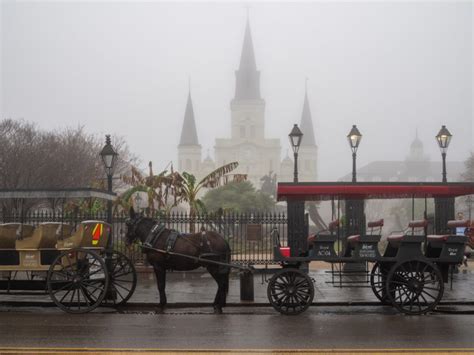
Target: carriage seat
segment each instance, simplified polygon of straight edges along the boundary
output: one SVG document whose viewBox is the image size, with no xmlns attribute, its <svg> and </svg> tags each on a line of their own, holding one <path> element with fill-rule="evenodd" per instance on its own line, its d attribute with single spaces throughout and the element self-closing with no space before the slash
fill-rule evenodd
<svg viewBox="0 0 474 355">
<path fill-rule="evenodd" d="M 58 222 L 48 222 L 46 223 L 42 223 L 36 228 L 35 233 L 37 232 L 41 234 L 39 245 L 39 249 L 47 249 L 47 248 L 51 249 L 56 248 L 57 241 L 72 234 L 72 225 L 65 224 Z"/>
<path fill-rule="evenodd" d="M 31 236 L 26 238 L 24 237 L 17 239 L 16 244 L 16 249 L 20 250 L 23 249 L 50 249 L 54 249 L 59 235 L 63 234 L 63 229 L 67 229 L 66 225 L 63 226 L 63 224 L 59 222 L 46 222 L 38 225 L 34 230 Z"/>
<path fill-rule="evenodd" d="M 105 248 L 107 245 L 107 241 L 111 234 L 111 226 L 103 221 L 95 220 L 89 220 L 87 221 L 82 221 L 74 233 L 66 235 L 65 233 L 63 239 L 58 239 L 56 247 L 59 249 L 68 249 L 77 247 L 94 248 Z"/>
<path fill-rule="evenodd" d="M 379 219 L 381 220 L 372 221 L 367 223 L 368 228 L 370 228 L 370 234 L 367 235 L 373 235 L 373 229 L 375 228 L 379 228 L 378 232 L 380 233 L 381 231 L 381 229 L 384 225 L 384 219 Z M 347 238 L 347 241 L 352 244 L 356 244 L 355 243 L 360 241 L 360 234 L 355 234 L 357 235 L 352 235 Z"/>
<path fill-rule="evenodd" d="M 413 220 L 409 222 L 407 230 L 389 235 L 386 239 L 390 242 L 398 242 L 402 240 L 406 237 L 414 236 L 415 235 L 415 231 L 422 229 L 424 234 L 424 229 L 428 224 L 428 220 L 422 219 L 424 220 Z M 410 231 L 411 229 L 411 235 L 410 233 L 409 235 Z"/>
<path fill-rule="evenodd" d="M 466 229 L 471 227 L 471 221 L 469 220 L 451 220 L 447 222 L 447 228 L 450 229 L 454 230 L 457 228 L 466 228 Z M 454 236 L 457 234 L 442 234 L 438 235 L 428 235 L 426 239 L 430 242 L 446 242 L 450 236 Z"/>
<path fill-rule="evenodd" d="M 308 244 L 310 244 L 316 241 L 322 237 L 328 237 L 335 236 L 335 232 L 339 226 L 340 221 L 338 220 L 334 220 L 329 223 L 328 228 L 329 229 L 323 230 L 322 230 L 313 235 L 309 236 L 307 239 Z"/>
<path fill-rule="evenodd" d="M 443 235 L 427 235 L 427 238 L 428 242 L 443 242 L 447 241 L 447 240 L 450 236 L 449 234 L 445 234 Z"/>
<path fill-rule="evenodd" d="M 25 224 L 17 223 L 6 223 L 0 225 L 0 249 L 16 249 L 16 242 L 18 238 L 28 238 L 33 232 L 35 226 Z"/>
<path fill-rule="evenodd" d="M 348 237 L 347 236 L 347 241 L 351 243 L 352 244 L 357 242 L 360 241 L 360 234 L 356 234 L 358 235 L 352 235 Z"/>
</svg>

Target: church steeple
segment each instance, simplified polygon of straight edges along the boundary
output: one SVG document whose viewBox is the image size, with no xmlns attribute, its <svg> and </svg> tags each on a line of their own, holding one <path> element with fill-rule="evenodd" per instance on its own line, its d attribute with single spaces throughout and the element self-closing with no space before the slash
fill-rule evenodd
<svg viewBox="0 0 474 355">
<path fill-rule="evenodd" d="M 307 91 L 307 86 L 305 89 L 305 95 L 300 127 L 301 130 L 304 135 L 301 144 L 303 146 L 316 146 L 315 138 L 312 119 L 309 103 Z"/>
<path fill-rule="evenodd" d="M 183 124 L 182 128 L 180 141 L 179 146 L 193 145 L 199 145 L 194 115 L 193 107 L 190 90 L 189 90 Z"/>
<path fill-rule="evenodd" d="M 245 33 L 239 68 L 236 72 L 236 83 L 235 100 L 247 100 L 260 99 L 260 73 L 257 69 L 253 44 L 250 27 L 249 19 L 247 18 Z"/>
</svg>

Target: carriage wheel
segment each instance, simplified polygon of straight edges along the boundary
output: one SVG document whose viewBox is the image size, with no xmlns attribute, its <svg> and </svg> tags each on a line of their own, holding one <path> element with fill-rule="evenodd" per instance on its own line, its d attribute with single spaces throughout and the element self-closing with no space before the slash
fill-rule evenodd
<svg viewBox="0 0 474 355">
<path fill-rule="evenodd" d="M 309 276 L 297 269 L 287 268 L 279 271 L 270 279 L 267 290 L 267 294 L 271 305 L 279 312 L 286 315 L 296 315 L 305 311 L 311 305 L 314 295 L 314 287 L 312 281 Z"/>
<path fill-rule="evenodd" d="M 100 305 L 106 294 L 109 282 L 104 261 L 98 254 L 90 250 L 78 248 L 63 252 L 57 257 L 51 265 L 48 274 L 47 281 L 48 291 L 53 302 L 61 309 L 69 313 L 86 313 L 91 311 Z"/>
<path fill-rule="evenodd" d="M 387 284 L 386 284 L 388 296 L 393 305 L 401 312 L 411 315 L 418 315 L 426 313 L 434 309 L 441 300 L 444 290 L 444 285 L 440 271 L 434 264 L 420 260 L 413 260 L 401 262 L 392 267 L 387 277 Z"/>
<path fill-rule="evenodd" d="M 389 268 L 385 263 L 376 262 L 373 267 L 371 271 L 370 278 L 370 282 L 372 290 L 376 297 L 380 300 L 382 304 L 389 305 L 391 304 L 386 291 L 386 284 L 387 276 Z"/>
<path fill-rule="evenodd" d="M 111 297 L 106 297 L 103 302 L 103 303 L 115 306 L 120 306 L 125 304 L 132 296 L 135 290 L 137 282 L 137 274 L 134 265 L 128 257 L 122 253 L 117 251 L 112 251 L 110 269 L 108 273 L 109 277 L 109 286 L 111 293 Z"/>
</svg>

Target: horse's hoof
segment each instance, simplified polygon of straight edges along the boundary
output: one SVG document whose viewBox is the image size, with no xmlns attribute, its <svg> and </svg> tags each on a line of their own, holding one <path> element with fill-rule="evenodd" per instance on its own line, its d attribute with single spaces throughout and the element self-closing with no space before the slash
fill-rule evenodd
<svg viewBox="0 0 474 355">
<path fill-rule="evenodd" d="M 221 307 L 215 306 L 214 307 L 214 314 L 223 314 L 223 311 Z"/>
</svg>

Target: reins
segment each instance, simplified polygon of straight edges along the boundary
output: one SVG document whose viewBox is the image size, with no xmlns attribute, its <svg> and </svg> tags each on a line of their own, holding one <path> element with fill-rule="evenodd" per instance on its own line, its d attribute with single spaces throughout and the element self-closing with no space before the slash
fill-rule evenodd
<svg viewBox="0 0 474 355">
<path fill-rule="evenodd" d="M 142 244 L 139 246 L 143 249 L 148 249 L 160 253 L 173 256 L 177 256 L 187 258 L 193 260 L 197 262 L 206 263 L 217 265 L 230 267 L 248 271 L 252 271 L 254 269 L 249 266 L 243 266 L 235 264 L 221 262 L 209 259 L 204 258 L 201 256 L 193 256 L 186 254 L 178 253 L 169 251 L 148 246 Z M 221 254 L 214 254 L 215 256 L 219 256 Z"/>
</svg>

